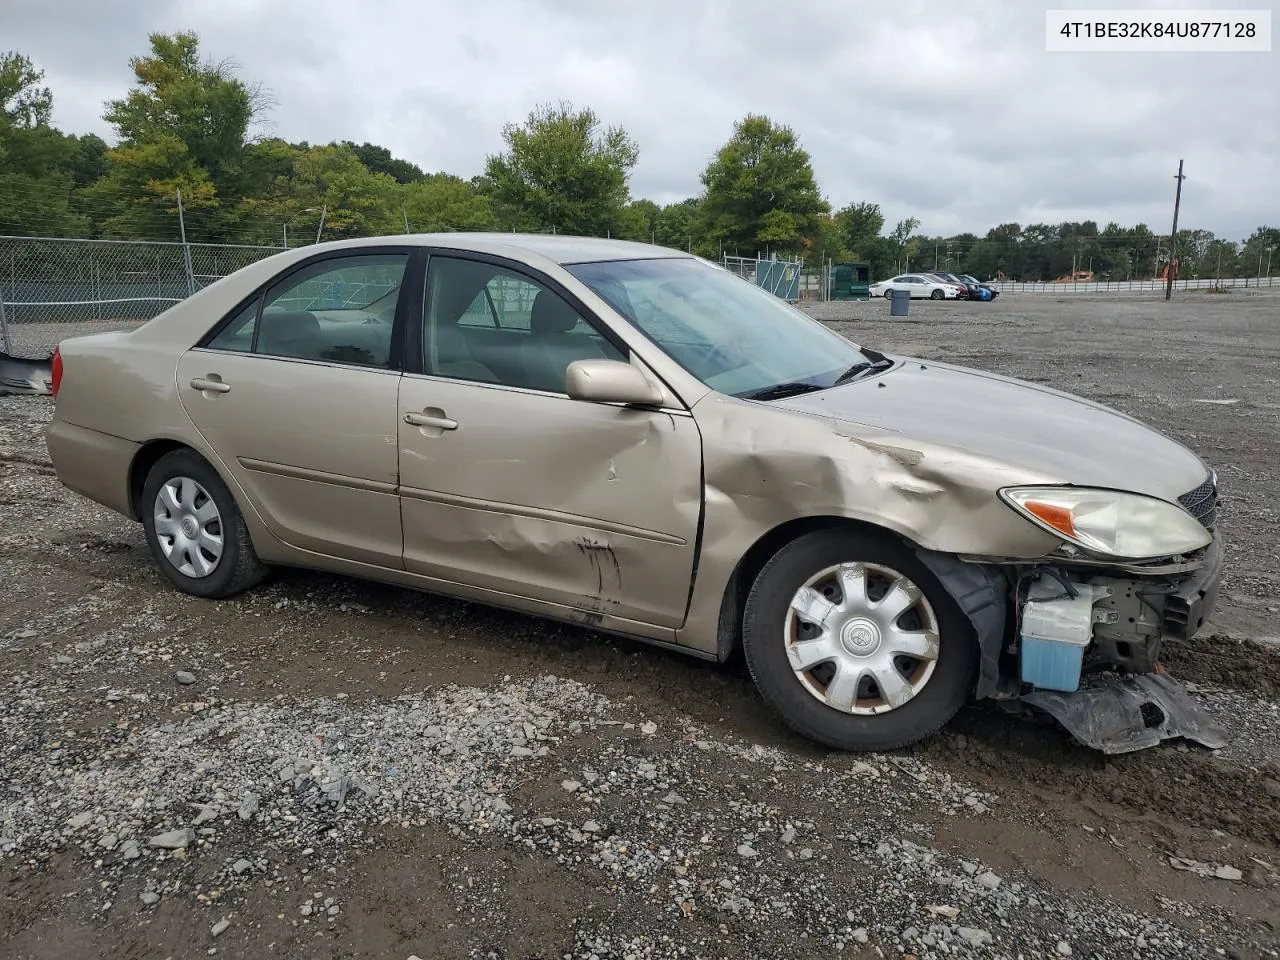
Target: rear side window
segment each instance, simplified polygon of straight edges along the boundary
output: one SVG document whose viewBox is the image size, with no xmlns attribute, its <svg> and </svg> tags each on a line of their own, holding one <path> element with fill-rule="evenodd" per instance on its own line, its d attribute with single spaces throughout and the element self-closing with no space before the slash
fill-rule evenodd
<svg viewBox="0 0 1280 960">
<path fill-rule="evenodd" d="M 381 368 L 390 368 L 395 315 L 408 262 L 408 254 L 368 254 L 322 260 L 292 273 L 266 291 L 264 297 L 245 308 L 207 344 L 210 349 L 253 353 L 267 356 Z"/>
<path fill-rule="evenodd" d="M 252 351 L 259 302 L 256 298 L 250 305 L 245 308 L 225 327 L 213 339 L 207 346 L 211 349 L 248 353 Z"/>
</svg>

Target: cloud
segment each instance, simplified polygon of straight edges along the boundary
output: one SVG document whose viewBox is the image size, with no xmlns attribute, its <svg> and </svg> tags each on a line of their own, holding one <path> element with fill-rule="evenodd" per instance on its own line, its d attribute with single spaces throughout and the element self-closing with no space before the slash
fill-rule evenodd
<svg viewBox="0 0 1280 960">
<path fill-rule="evenodd" d="M 701 169 L 746 112 L 762 112 L 793 127 L 810 153 L 822 189 L 836 207 L 858 199 L 879 202 L 890 221 L 915 215 L 926 232 L 983 231 L 999 222 L 1068 219 L 1149 223 L 1158 230 L 1169 216 L 1177 160 L 1187 159 L 1183 222 L 1239 239 L 1261 223 L 1280 223 L 1280 196 L 1273 188 L 1280 129 L 1280 68 L 1275 54 L 1065 54 L 1045 52 L 1044 6 L 981 0 L 955 6 L 936 0 L 796 0 L 659 0 L 625 5 L 586 0 L 478 0 L 456 4 L 388 0 L 360 7 L 341 0 L 141 0 L 109 5 L 92 0 L 8 0 L 0 10 L 0 34 L 46 69 L 59 125 L 71 130 L 111 134 L 101 118 L 103 100 L 120 95 L 132 82 L 127 58 L 145 52 L 148 32 L 194 29 L 208 57 L 235 59 L 244 78 L 262 81 L 277 100 L 266 129 L 291 140 L 372 140 L 425 168 L 471 176 L 501 144 L 502 124 L 522 120 L 537 103 L 565 99 L 594 108 L 605 124 L 622 124 L 641 144 L 632 193 L 666 203 L 697 193 Z"/>
</svg>

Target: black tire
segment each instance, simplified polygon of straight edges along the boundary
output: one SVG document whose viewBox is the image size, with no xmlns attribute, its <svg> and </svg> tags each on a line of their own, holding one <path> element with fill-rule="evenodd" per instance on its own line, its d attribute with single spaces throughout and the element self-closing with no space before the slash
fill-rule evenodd
<svg viewBox="0 0 1280 960">
<path fill-rule="evenodd" d="M 944 299 L 945 295 L 942 290 L 935 289 L 931 293 L 930 298 L 934 300 L 939 300 Z"/>
<path fill-rule="evenodd" d="M 883 296 L 887 300 L 892 300 L 893 296 L 893 289 L 889 289 L 884 292 Z"/>
<path fill-rule="evenodd" d="M 973 629 L 953 598 L 910 548 L 893 536 L 831 529 L 806 534 L 784 547 L 765 564 L 749 592 L 743 618 L 743 653 L 752 677 L 763 698 L 793 730 L 810 739 L 839 750 L 874 751 L 896 749 L 925 738 L 944 726 L 966 702 L 975 685 L 979 654 Z M 938 629 L 938 657 L 933 674 L 914 697 L 901 706 L 876 715 L 846 713 L 826 704 L 810 693 L 792 669 L 784 644 L 787 614 L 793 596 L 806 581 L 828 567 L 854 560 L 886 566 L 911 579 L 932 606 Z"/>
<path fill-rule="evenodd" d="M 256 586 L 266 578 L 269 568 L 259 560 L 238 506 L 226 485 L 216 471 L 201 457 L 190 449 L 179 449 L 163 455 L 149 471 L 143 486 L 140 508 L 147 542 L 158 568 L 180 591 L 203 598 L 220 599 L 234 595 Z M 199 577 L 185 574 L 170 561 L 163 550 L 156 528 L 156 501 L 164 485 L 175 478 L 190 478 L 201 486 L 217 507 L 222 545 L 222 552 L 211 572 Z"/>
</svg>

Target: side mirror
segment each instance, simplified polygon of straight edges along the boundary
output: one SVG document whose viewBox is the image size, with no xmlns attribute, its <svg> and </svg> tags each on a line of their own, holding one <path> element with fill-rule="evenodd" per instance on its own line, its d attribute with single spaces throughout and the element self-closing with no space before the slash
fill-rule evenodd
<svg viewBox="0 0 1280 960">
<path fill-rule="evenodd" d="M 571 399 L 606 403 L 618 403 L 630 405 L 660 405 L 664 398 L 663 390 L 653 383 L 637 368 L 626 362 L 604 359 L 588 359 L 571 362 L 566 369 L 566 392 Z"/>
</svg>

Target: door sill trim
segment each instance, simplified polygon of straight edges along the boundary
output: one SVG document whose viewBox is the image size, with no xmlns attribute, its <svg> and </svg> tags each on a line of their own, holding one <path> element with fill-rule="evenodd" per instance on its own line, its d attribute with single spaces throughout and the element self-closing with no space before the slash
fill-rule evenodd
<svg viewBox="0 0 1280 960">
<path fill-rule="evenodd" d="M 241 466 L 250 471 L 289 478 L 310 481 L 392 495 L 397 493 L 396 484 L 330 473 L 313 469 L 293 466 L 243 457 L 238 457 L 237 461 Z"/>
</svg>

